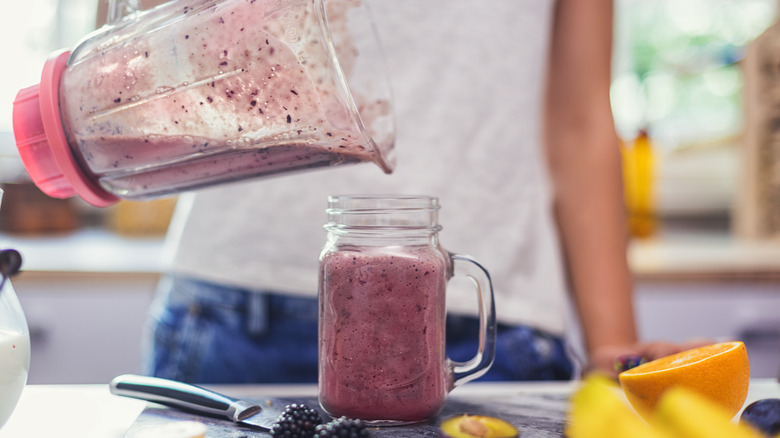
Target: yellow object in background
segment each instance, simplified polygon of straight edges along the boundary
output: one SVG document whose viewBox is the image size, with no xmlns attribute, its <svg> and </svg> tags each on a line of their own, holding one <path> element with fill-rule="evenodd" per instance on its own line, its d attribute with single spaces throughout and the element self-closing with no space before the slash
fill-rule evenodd
<svg viewBox="0 0 780 438">
<path fill-rule="evenodd" d="M 683 387 L 694 391 L 719 406 L 732 417 L 741 409 L 747 396 L 750 376 L 749 361 L 746 349 L 742 342 L 736 341 L 709 345 L 696 348 L 648 362 L 619 374 L 619 380 L 627 398 L 639 414 L 648 419 L 652 416 L 658 403 L 669 389 L 675 387 Z"/>
<path fill-rule="evenodd" d="M 134 237 L 145 236 L 161 236 L 165 234 L 171 219 L 176 202 L 176 198 L 165 198 L 148 201 L 131 201 L 123 200 L 111 207 L 108 213 L 107 220 L 108 229 L 121 235 Z"/>
<path fill-rule="evenodd" d="M 656 167 L 654 147 L 646 130 L 641 130 L 631 144 L 622 144 L 623 169 L 625 200 L 628 211 L 629 229 L 631 236 L 640 238 L 652 236 L 656 232 L 657 226 L 655 194 L 654 188 Z"/>
</svg>

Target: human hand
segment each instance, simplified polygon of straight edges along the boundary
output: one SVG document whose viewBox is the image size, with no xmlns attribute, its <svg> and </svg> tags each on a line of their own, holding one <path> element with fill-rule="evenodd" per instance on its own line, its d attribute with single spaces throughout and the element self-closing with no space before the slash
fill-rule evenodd
<svg viewBox="0 0 780 438">
<path fill-rule="evenodd" d="M 629 368 L 642 363 L 694 348 L 715 343 L 715 340 L 706 338 L 694 338 L 684 342 L 676 343 L 661 341 L 615 346 L 605 346 L 594 349 L 591 353 L 589 362 L 585 370 L 585 374 L 598 373 L 616 379 L 619 373 Z"/>
</svg>

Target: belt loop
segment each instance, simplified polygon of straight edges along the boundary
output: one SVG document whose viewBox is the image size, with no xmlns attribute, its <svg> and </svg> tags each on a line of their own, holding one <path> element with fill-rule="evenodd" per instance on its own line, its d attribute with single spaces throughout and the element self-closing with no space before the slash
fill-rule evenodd
<svg viewBox="0 0 780 438">
<path fill-rule="evenodd" d="M 247 330 L 250 335 L 255 336 L 260 336 L 266 333 L 269 327 L 268 316 L 268 298 L 267 294 L 260 292 L 249 292 L 247 302 Z"/>
</svg>

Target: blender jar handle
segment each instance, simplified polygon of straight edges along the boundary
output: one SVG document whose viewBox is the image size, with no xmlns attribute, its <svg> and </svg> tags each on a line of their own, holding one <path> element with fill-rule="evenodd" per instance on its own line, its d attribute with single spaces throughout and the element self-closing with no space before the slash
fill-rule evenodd
<svg viewBox="0 0 780 438">
<path fill-rule="evenodd" d="M 463 275 L 470 278 L 476 287 L 478 298 L 480 327 L 478 352 L 473 358 L 465 362 L 459 362 L 450 360 L 453 374 L 452 388 L 481 376 L 487 372 L 494 361 L 495 355 L 497 325 L 493 290 L 492 283 L 488 271 L 479 263 L 471 257 L 457 254 L 450 254 L 455 275 Z"/>
<path fill-rule="evenodd" d="M 140 9 L 139 0 L 108 0 L 108 8 L 106 25 L 113 25 L 122 20 L 122 18 L 135 12 Z"/>
</svg>

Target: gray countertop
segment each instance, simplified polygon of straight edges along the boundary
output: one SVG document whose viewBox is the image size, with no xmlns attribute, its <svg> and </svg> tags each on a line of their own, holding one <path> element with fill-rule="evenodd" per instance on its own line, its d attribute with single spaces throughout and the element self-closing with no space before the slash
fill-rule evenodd
<svg viewBox="0 0 780 438">
<path fill-rule="evenodd" d="M 4 428 L 0 429 L 0 438 L 27 436 L 56 436 L 60 438 L 130 438 L 139 425 L 152 419 L 146 418 L 161 406 L 137 400 L 114 396 L 109 393 L 107 385 L 31 385 L 26 388 L 14 413 Z M 449 414 L 467 411 L 493 413 L 510 420 L 521 430 L 521 437 L 559 437 L 563 428 L 567 396 L 577 387 L 578 382 L 533 382 L 527 383 L 511 382 L 481 383 L 471 382 L 451 392 L 450 402 L 445 411 L 430 422 L 403 429 L 396 428 L 386 429 L 374 436 L 432 436 L 442 418 Z M 235 385 L 211 387 L 223 393 L 240 398 L 259 398 L 273 396 L 310 400 L 316 395 L 316 387 L 312 385 Z M 774 379 L 753 379 L 751 384 L 745 405 L 762 398 L 780 397 L 780 384 Z M 218 438 L 231 435 L 219 434 L 224 424 L 218 428 L 210 427 L 208 436 Z M 262 434 L 248 433 L 246 429 L 237 429 L 243 432 L 237 436 L 266 436 Z M 158 422 L 172 421 L 174 417 L 159 416 Z"/>
</svg>

